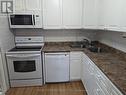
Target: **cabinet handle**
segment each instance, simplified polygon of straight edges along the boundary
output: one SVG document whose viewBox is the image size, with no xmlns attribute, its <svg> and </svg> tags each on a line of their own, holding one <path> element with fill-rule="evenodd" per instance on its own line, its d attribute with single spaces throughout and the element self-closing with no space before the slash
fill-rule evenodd
<svg viewBox="0 0 126 95">
<path fill-rule="evenodd" d="M 100 89 L 96 89 L 96 95 L 100 95 L 99 92 L 100 94 Z"/>
<path fill-rule="evenodd" d="M 107 28 L 104 28 L 104 30 L 107 30 Z"/>
<path fill-rule="evenodd" d="M 102 76 L 101 75 L 97 75 L 97 78 L 101 80 L 102 78 Z"/>
</svg>

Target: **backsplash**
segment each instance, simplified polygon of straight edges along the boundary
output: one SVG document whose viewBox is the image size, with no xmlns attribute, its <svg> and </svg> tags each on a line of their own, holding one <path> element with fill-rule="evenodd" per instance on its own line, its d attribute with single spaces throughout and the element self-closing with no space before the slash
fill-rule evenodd
<svg viewBox="0 0 126 95">
<path fill-rule="evenodd" d="M 96 38 L 95 39 L 96 32 L 93 30 L 49 30 L 35 29 L 15 29 L 14 31 L 13 29 L 15 36 L 23 36 L 21 35 L 26 36 L 31 36 L 36 35 L 34 36 L 39 36 L 41 35 L 45 37 L 45 41 L 48 42 L 57 42 L 72 41 L 80 41 L 84 39 L 85 38 L 92 39 L 90 40 L 95 40 Z"/>
<path fill-rule="evenodd" d="M 125 52 L 126 52 L 126 38 L 124 38 L 122 37 L 123 33 L 124 32 L 107 31 L 99 31 L 98 34 L 99 35 L 98 38 L 100 42 L 110 46 L 117 49 L 122 51 Z"/>
<path fill-rule="evenodd" d="M 72 41 L 80 41 L 84 39 L 84 38 L 88 38 L 92 40 L 98 40 L 102 43 L 106 44 L 112 47 L 122 51 L 125 52 L 126 52 L 126 38 L 123 38 L 122 34 L 123 36 L 123 33 L 121 32 L 109 31 L 105 31 L 89 30 L 50 30 L 34 29 L 14 29 L 13 31 L 16 37 L 17 36 L 23 36 L 21 35 L 26 36 L 31 36 L 36 35 L 34 36 L 39 36 L 41 35 L 45 37 L 45 42 L 57 42 Z"/>
<path fill-rule="evenodd" d="M 92 40 L 98 40 L 102 43 L 106 44 L 112 47 L 122 51 L 125 52 L 126 52 L 126 38 L 123 38 L 123 32 L 108 31 L 104 31 L 90 30 L 50 30 L 34 29 L 14 29 L 13 31 L 16 37 L 17 36 L 23 36 L 21 35 L 26 36 L 28 35 L 32 36 L 34 35 L 39 36 L 41 35 L 45 37 L 45 42 L 57 42 L 72 41 L 80 41 L 84 39 L 84 38 L 88 38 Z"/>
</svg>

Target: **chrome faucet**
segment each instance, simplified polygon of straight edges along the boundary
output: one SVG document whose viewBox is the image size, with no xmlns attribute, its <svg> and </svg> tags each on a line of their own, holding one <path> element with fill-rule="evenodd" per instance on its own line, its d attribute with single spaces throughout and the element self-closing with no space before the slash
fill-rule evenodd
<svg viewBox="0 0 126 95">
<path fill-rule="evenodd" d="M 89 47 L 91 43 L 92 42 L 87 39 L 83 39 L 83 43 L 87 46 L 85 47 Z"/>
</svg>

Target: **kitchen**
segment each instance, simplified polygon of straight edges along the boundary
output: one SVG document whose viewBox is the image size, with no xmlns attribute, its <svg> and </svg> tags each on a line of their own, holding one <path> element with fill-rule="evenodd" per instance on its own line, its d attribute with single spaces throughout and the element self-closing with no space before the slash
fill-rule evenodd
<svg viewBox="0 0 126 95">
<path fill-rule="evenodd" d="M 59 0 L 1 0 L 0 5 L 1 9 L 0 16 L 0 46 L 1 50 L 0 69 L 0 95 L 27 95 L 25 94 L 34 95 L 38 94 L 47 95 L 126 95 L 126 74 L 125 76 L 126 68 L 125 60 L 126 44 L 126 27 L 125 29 L 126 24 L 125 19 L 126 13 L 125 6 L 126 2 L 123 0 Z M 7 5 L 12 5 L 12 11 L 7 9 Z"/>
</svg>

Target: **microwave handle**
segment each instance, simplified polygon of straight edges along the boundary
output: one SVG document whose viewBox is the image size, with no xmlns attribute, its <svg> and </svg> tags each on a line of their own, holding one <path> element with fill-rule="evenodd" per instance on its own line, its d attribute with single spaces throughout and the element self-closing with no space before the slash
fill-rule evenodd
<svg viewBox="0 0 126 95">
<path fill-rule="evenodd" d="M 35 25 L 35 15 L 33 15 L 33 25 Z"/>
</svg>

